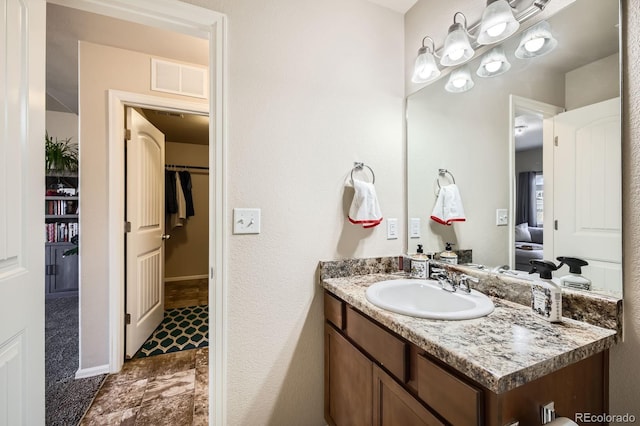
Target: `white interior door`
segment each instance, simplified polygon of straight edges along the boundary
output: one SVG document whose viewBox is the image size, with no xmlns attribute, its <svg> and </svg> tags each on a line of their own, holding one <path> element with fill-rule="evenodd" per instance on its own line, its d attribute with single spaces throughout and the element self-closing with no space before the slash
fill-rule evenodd
<svg viewBox="0 0 640 426">
<path fill-rule="evenodd" d="M 45 188 L 44 180 L 45 88 L 45 2 L 41 0 L 0 0 L 0 42 L 3 50 L 0 59 L 0 425 L 41 425 L 45 423 L 44 394 L 44 208 L 43 199 Z"/>
<path fill-rule="evenodd" d="M 554 152 L 554 217 L 557 222 L 557 228 L 554 232 L 554 257 L 565 256 L 583 258 L 590 263 L 582 272 L 593 281 L 594 288 L 606 290 L 620 288 L 622 280 L 621 266 L 621 154 L 620 113 L 620 98 L 609 100 L 560 114 L 554 118 L 554 132 L 558 142 Z"/>
<path fill-rule="evenodd" d="M 129 323 L 126 327 L 126 357 L 132 357 L 163 319 L 164 309 L 164 171 L 165 146 L 164 135 L 135 110 L 127 106 L 126 111 L 127 128 L 132 133 L 127 143 L 126 215 L 131 227 L 126 239 L 126 308 L 129 315 Z"/>
</svg>

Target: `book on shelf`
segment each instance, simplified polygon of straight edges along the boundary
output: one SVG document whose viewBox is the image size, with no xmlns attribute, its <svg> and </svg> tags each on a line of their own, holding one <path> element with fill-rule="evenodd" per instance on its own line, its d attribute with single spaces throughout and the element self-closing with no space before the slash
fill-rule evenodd
<svg viewBox="0 0 640 426">
<path fill-rule="evenodd" d="M 76 200 L 46 200 L 46 215 L 70 215 L 77 214 L 77 209 L 78 205 Z"/>
<path fill-rule="evenodd" d="M 65 242 L 70 242 L 73 237 L 77 235 L 79 230 L 77 222 L 57 222 L 53 223 L 49 223 L 45 224 L 46 230 L 46 243 Z"/>
</svg>

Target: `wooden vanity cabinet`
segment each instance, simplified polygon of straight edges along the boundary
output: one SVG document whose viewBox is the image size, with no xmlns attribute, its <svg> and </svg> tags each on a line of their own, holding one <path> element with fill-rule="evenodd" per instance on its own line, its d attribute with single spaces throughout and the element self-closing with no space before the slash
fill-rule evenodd
<svg viewBox="0 0 640 426">
<path fill-rule="evenodd" d="M 497 394 L 472 381 L 455 370 L 430 356 L 422 350 L 327 292 L 325 298 L 325 420 L 332 426 L 386 425 L 413 426 L 449 425 L 462 426 L 505 426 L 516 420 L 521 425 L 540 424 L 540 407 L 553 400 L 558 415 L 570 417 L 579 412 L 608 413 L 608 351 L 604 351 L 504 393 Z"/>
</svg>

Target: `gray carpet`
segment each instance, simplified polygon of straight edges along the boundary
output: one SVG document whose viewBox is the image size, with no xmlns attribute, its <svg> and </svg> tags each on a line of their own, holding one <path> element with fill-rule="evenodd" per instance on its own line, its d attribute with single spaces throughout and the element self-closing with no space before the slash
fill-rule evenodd
<svg viewBox="0 0 640 426">
<path fill-rule="evenodd" d="M 47 299 L 45 305 L 45 362 L 46 384 L 46 425 L 53 426 L 74 426 L 78 424 L 107 375 L 102 375 L 83 379 L 73 380 L 78 367 L 79 358 L 78 349 L 78 296 L 53 299 Z"/>
</svg>

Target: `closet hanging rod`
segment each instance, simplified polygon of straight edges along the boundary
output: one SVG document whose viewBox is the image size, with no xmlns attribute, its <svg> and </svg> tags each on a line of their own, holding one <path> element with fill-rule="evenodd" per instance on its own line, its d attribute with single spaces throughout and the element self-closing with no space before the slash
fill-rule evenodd
<svg viewBox="0 0 640 426">
<path fill-rule="evenodd" d="M 202 170 L 209 170 L 209 167 L 207 166 L 193 166 L 187 165 L 169 164 L 165 164 L 165 168 L 186 168 Z"/>
</svg>

